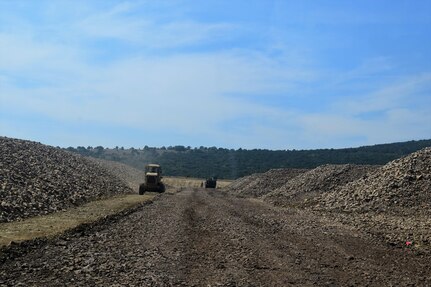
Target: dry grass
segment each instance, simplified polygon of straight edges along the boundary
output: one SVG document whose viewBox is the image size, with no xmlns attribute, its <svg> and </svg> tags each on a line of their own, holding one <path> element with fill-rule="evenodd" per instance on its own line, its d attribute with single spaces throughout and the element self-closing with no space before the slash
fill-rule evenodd
<svg viewBox="0 0 431 287">
<path fill-rule="evenodd" d="M 118 213 L 126 209 L 134 207 L 142 203 L 153 199 L 154 195 L 150 193 L 145 195 L 139 195 L 133 194 L 117 196 L 101 200 L 93 201 L 78 207 L 69 209 L 65 211 L 26 219 L 25 220 L 0 224 L 0 246 L 9 245 L 12 241 L 16 242 L 28 240 L 36 238 L 49 237 L 62 233 L 67 230 L 75 227 L 81 224 L 93 222 L 106 216 Z"/>
</svg>

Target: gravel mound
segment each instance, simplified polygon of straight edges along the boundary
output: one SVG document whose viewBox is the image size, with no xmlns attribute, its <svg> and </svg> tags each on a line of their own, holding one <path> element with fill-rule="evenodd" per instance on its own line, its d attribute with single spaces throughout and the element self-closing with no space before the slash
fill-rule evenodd
<svg viewBox="0 0 431 287">
<path fill-rule="evenodd" d="M 255 179 L 256 177 L 260 175 L 260 173 L 256 174 L 254 174 L 242 177 L 232 182 L 228 187 L 229 194 L 230 193 L 234 194 L 238 194 L 240 193 L 244 190 L 246 190 L 246 186 L 250 185 Z"/>
<path fill-rule="evenodd" d="M 74 154 L 52 147 L 29 141 L 0 137 L 0 222 L 5 222 L 42 214 L 46 214 L 84 203 L 90 200 L 110 195 L 133 192 L 126 184 L 96 163 Z"/>
<path fill-rule="evenodd" d="M 319 207 L 326 209 L 335 209 L 343 211 L 371 212 L 392 212 L 398 214 L 415 214 L 422 213 L 431 214 L 431 147 L 416 152 L 397 160 L 391 162 L 365 177 L 350 183 L 339 189 L 334 192 L 323 194 L 319 200 Z"/>
<path fill-rule="evenodd" d="M 137 193 L 139 189 L 139 185 L 145 181 L 145 172 L 143 171 L 122 163 L 101 159 L 97 159 L 92 157 L 86 158 L 97 163 L 122 180 L 134 191 Z"/>
<path fill-rule="evenodd" d="M 228 188 L 230 193 L 235 194 L 238 196 L 247 197 L 259 197 L 271 192 L 276 189 L 282 186 L 290 180 L 307 171 L 306 169 L 294 169 L 286 168 L 284 169 L 272 169 L 264 173 L 255 174 L 241 178 L 230 184 Z"/>
<path fill-rule="evenodd" d="M 274 204 L 283 206 L 302 203 L 307 200 L 314 197 L 318 194 L 334 190 L 339 187 L 364 176 L 368 173 L 376 168 L 375 166 L 346 164 L 344 165 L 324 165 L 308 171 L 290 180 L 279 188 L 264 196 L 263 199 Z"/>
</svg>

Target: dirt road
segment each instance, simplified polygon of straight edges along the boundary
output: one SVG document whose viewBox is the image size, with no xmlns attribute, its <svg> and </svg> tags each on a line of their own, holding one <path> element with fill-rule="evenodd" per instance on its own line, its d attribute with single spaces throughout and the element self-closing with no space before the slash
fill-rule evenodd
<svg viewBox="0 0 431 287">
<path fill-rule="evenodd" d="M 430 254 L 419 254 L 413 250 L 391 247 L 355 230 L 326 221 L 304 211 L 278 208 L 256 200 L 234 198 L 220 191 L 206 190 L 186 190 L 175 194 L 163 194 L 151 204 L 141 207 L 138 211 L 113 221 L 57 239 L 0 263 L 0 286 L 306 286 L 431 286 Z"/>
</svg>

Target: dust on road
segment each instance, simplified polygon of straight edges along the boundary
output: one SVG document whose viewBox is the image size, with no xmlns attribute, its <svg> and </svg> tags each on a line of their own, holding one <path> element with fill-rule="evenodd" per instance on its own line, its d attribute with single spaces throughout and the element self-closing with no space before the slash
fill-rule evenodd
<svg viewBox="0 0 431 287">
<path fill-rule="evenodd" d="M 331 222 L 305 211 L 278 208 L 258 200 L 237 198 L 216 190 L 191 189 L 176 193 L 165 193 L 151 204 L 144 206 L 136 212 L 113 221 L 62 237 L 14 256 L 0 263 L 0 286 L 107 286 L 317 286 L 386 286 L 431 285 L 430 255 L 418 253 L 412 250 L 388 246 L 354 229 Z"/>
</svg>

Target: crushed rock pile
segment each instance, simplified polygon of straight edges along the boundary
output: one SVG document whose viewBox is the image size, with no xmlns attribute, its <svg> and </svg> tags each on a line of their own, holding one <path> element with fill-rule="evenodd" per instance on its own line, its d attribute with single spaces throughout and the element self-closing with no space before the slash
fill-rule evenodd
<svg viewBox="0 0 431 287">
<path fill-rule="evenodd" d="M 431 252 L 431 146 L 382 166 L 330 165 L 324 165 L 301 174 L 291 179 L 277 189 L 261 197 L 266 201 L 276 205 L 309 208 L 331 221 L 348 225 L 355 229 L 363 230 L 374 236 L 379 240 L 383 240 L 393 246 L 402 246 L 410 241 L 419 250 Z M 233 183 L 234 189 L 244 189 L 243 194 L 252 193 L 246 189 L 251 187 L 260 174 L 239 179 Z"/>
<path fill-rule="evenodd" d="M 133 192 L 130 188 L 118 178 L 99 165 L 78 155 L 67 152 L 60 149 L 29 141 L 0 137 L 0 222 L 12 221 L 32 216 L 50 213 L 81 204 L 90 200 L 110 195 Z"/>
<path fill-rule="evenodd" d="M 259 172 L 258 174 L 254 174 L 242 177 L 237 179 L 231 183 L 228 187 L 230 193 L 237 194 L 241 193 L 242 190 L 245 190 L 245 187 L 249 185 L 254 181 L 256 176 L 260 175 Z"/>
<path fill-rule="evenodd" d="M 283 168 L 279 169 L 272 169 L 264 173 L 255 174 L 241 178 L 235 181 L 228 186 L 229 193 L 234 194 L 238 196 L 245 197 L 259 197 L 271 192 L 282 186 L 290 180 L 307 171 L 307 169 L 300 169 Z"/>
<path fill-rule="evenodd" d="M 422 213 L 431 214 L 431 147 L 416 152 L 397 160 L 391 162 L 365 177 L 350 183 L 330 193 L 322 194 L 319 200 L 318 208 L 344 211 L 369 212 L 392 212 L 396 214 L 415 214 Z"/>
<path fill-rule="evenodd" d="M 97 159 L 92 157 L 88 157 L 88 159 L 97 163 L 122 180 L 134 191 L 137 193 L 139 189 L 139 185 L 145 181 L 145 172 L 143 171 L 122 163 L 101 159 Z"/>
<path fill-rule="evenodd" d="M 345 165 L 323 165 L 303 173 L 287 182 L 279 188 L 264 196 L 263 199 L 276 205 L 284 206 L 291 205 L 301 204 L 305 201 L 312 198 L 321 193 L 324 192 L 332 191 L 350 182 L 366 176 L 367 173 L 376 169 L 377 166 L 344 164 Z"/>
</svg>

